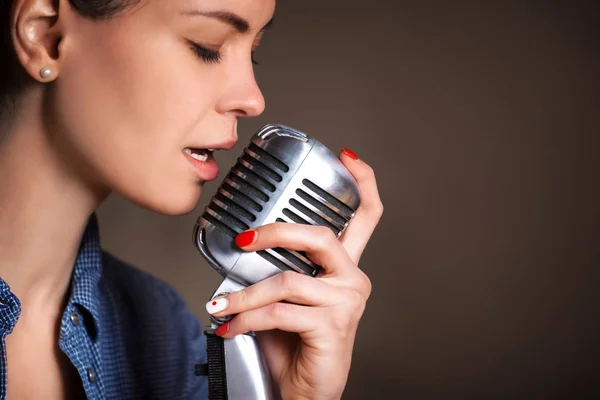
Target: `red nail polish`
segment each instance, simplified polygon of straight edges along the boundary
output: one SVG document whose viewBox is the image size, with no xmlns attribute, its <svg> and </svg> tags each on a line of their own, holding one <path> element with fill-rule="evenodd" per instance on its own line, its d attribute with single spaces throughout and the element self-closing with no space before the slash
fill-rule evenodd
<svg viewBox="0 0 600 400">
<path fill-rule="evenodd" d="M 342 148 L 342 151 L 349 157 L 355 160 L 357 160 L 360 158 L 354 152 L 346 148 Z"/>
<path fill-rule="evenodd" d="M 253 229 L 249 231 L 243 232 L 238 235 L 235 240 L 238 247 L 244 247 L 249 245 L 253 243 L 255 239 L 256 233 Z"/>
<path fill-rule="evenodd" d="M 218 327 L 215 332 L 216 335 L 218 336 L 222 336 L 226 334 L 229 330 L 229 322 L 226 322 Z"/>
</svg>

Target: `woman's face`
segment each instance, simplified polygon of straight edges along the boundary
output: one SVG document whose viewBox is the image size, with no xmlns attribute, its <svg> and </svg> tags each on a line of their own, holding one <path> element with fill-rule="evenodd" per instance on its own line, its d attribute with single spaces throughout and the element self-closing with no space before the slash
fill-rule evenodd
<svg viewBox="0 0 600 400">
<path fill-rule="evenodd" d="M 271 20 L 276 0 L 143 0 L 135 8 L 120 16 L 101 22 L 95 22 L 82 17 L 71 10 L 62 10 L 64 36 L 59 47 L 62 58 L 59 75 L 48 95 L 52 109 L 49 115 L 56 127 L 54 141 L 79 170 L 135 203 L 164 214 L 181 214 L 191 211 L 198 201 L 202 182 L 216 178 L 215 162 L 196 161 L 186 149 L 231 148 L 237 140 L 237 117 L 258 115 L 264 110 L 264 99 L 255 81 L 251 54 L 258 45 L 263 27 Z"/>
</svg>

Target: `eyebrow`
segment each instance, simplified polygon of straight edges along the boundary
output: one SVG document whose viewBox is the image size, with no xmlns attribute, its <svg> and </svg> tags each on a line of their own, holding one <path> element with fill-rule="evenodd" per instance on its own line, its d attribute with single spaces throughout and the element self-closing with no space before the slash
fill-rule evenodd
<svg viewBox="0 0 600 400">
<path fill-rule="evenodd" d="M 183 14 L 189 16 L 201 16 L 218 19 L 220 21 L 230 25 L 235 28 L 238 32 L 243 33 L 247 33 L 250 29 L 250 25 L 248 21 L 241 17 L 233 13 L 225 11 L 210 11 L 190 10 L 188 11 L 184 11 Z M 260 32 L 264 32 L 274 22 L 272 17 L 271 20 L 262 28 Z"/>
</svg>

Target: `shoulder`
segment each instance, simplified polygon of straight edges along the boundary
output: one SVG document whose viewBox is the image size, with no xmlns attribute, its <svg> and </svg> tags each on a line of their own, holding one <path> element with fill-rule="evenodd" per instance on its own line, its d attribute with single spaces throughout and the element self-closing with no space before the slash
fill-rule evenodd
<svg viewBox="0 0 600 400">
<path fill-rule="evenodd" d="M 143 383 L 143 388 L 139 388 L 147 397 L 170 398 L 205 398 L 201 394 L 205 388 L 204 379 L 194 375 L 194 365 L 206 362 L 206 347 L 205 338 L 200 322 L 189 309 L 182 298 L 170 285 L 154 276 L 126 263 L 105 251 L 102 255 L 102 286 L 105 293 L 103 310 L 109 310 L 103 317 L 103 328 L 111 332 L 111 337 L 119 338 L 121 346 L 131 364 L 131 379 Z"/>
</svg>

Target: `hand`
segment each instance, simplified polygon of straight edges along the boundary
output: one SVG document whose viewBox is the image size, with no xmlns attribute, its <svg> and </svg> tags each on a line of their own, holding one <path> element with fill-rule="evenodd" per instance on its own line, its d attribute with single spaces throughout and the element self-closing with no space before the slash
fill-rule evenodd
<svg viewBox="0 0 600 400">
<path fill-rule="evenodd" d="M 237 242 L 244 251 L 255 251 L 278 247 L 305 251 L 310 259 L 323 267 L 322 273 L 315 278 L 289 271 L 264 280 L 242 290 L 217 299 L 216 306 L 207 306 L 208 310 L 221 309 L 215 316 L 238 315 L 228 323 L 219 327 L 217 334 L 227 338 L 250 331 L 255 331 L 268 367 L 283 399 L 339 399 L 346 385 L 357 327 L 371 291 L 371 281 L 358 267 L 360 257 L 383 212 L 373 171 L 369 166 L 355 157 L 354 153 L 342 150 L 340 158 L 357 180 L 361 195 L 361 205 L 340 240 L 327 227 L 280 223 L 269 224 L 241 234 Z"/>
</svg>

